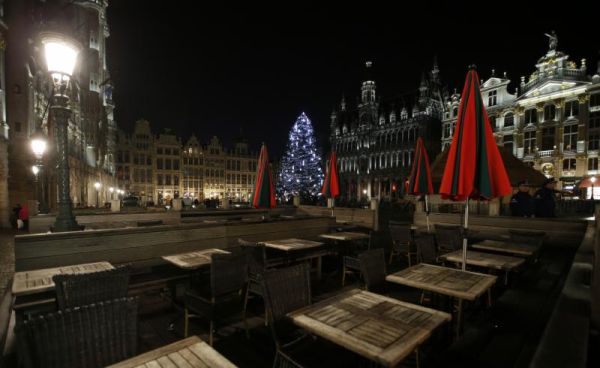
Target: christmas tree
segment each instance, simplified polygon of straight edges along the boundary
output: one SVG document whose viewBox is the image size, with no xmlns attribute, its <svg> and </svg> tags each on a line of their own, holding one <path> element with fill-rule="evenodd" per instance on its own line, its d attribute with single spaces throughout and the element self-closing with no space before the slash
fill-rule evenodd
<svg viewBox="0 0 600 368">
<path fill-rule="evenodd" d="M 323 180 L 323 172 L 321 166 L 322 163 L 320 154 L 316 144 L 313 128 L 310 120 L 304 112 L 297 119 L 290 132 L 285 154 L 281 159 L 280 168 L 278 179 L 277 191 L 280 197 L 287 201 L 290 197 L 299 195 L 303 198 L 314 199 L 320 192 Z"/>
</svg>

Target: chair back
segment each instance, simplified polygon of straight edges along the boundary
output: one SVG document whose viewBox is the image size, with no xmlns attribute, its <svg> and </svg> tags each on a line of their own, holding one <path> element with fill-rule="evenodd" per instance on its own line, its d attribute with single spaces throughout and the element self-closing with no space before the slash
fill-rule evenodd
<svg viewBox="0 0 600 368">
<path fill-rule="evenodd" d="M 211 283 L 211 292 L 213 297 L 216 297 L 233 293 L 243 289 L 246 285 L 248 278 L 248 262 L 247 255 L 243 253 L 238 254 L 213 254 L 211 257 L 211 273 L 210 277 Z"/>
<path fill-rule="evenodd" d="M 523 230 L 509 229 L 509 237 L 512 242 L 518 243 L 535 246 L 541 246 L 543 242 L 545 236 L 545 232 L 541 231 L 531 231 Z"/>
<path fill-rule="evenodd" d="M 126 297 L 129 287 L 130 271 L 129 267 L 125 266 L 103 271 L 89 273 L 75 274 L 61 274 L 53 276 L 57 298 L 58 306 L 60 310 L 91 304 L 101 301 L 117 299 Z"/>
<path fill-rule="evenodd" d="M 277 349 L 273 365 L 273 368 L 303 368 L 303 366 L 294 360 L 288 355 L 281 351 L 282 350 Z"/>
<path fill-rule="evenodd" d="M 418 256 L 419 261 L 424 263 L 433 264 L 437 263 L 437 253 L 434 235 L 432 234 L 426 234 L 416 237 L 415 242 L 417 246 Z"/>
<path fill-rule="evenodd" d="M 268 311 L 270 322 L 276 322 L 285 317 L 287 313 L 311 304 L 310 266 L 306 263 L 301 263 L 296 265 L 284 268 L 276 269 L 267 271 L 263 276 L 266 306 Z"/>
<path fill-rule="evenodd" d="M 377 290 L 383 288 L 385 285 L 386 270 L 384 250 L 380 248 L 367 251 L 360 254 L 358 258 L 359 258 L 361 270 L 365 281 L 366 290 Z"/>
<path fill-rule="evenodd" d="M 413 239 L 412 232 L 409 224 L 391 223 L 389 225 L 390 235 L 392 242 L 393 248 L 397 251 L 404 252 L 408 252 Z"/>
<path fill-rule="evenodd" d="M 248 269 L 249 273 L 255 275 L 263 273 L 266 266 L 266 250 L 264 245 L 259 243 L 249 242 L 242 239 L 238 239 L 238 242 L 248 257 Z"/>
<path fill-rule="evenodd" d="M 15 328 L 17 339 L 18 355 L 26 368 L 80 368 L 103 367 L 127 359 L 136 354 L 138 333 L 137 332 L 137 298 L 122 298 L 64 310 L 43 316 L 37 316 L 18 324 Z"/>
<path fill-rule="evenodd" d="M 449 225 L 435 224 L 436 240 L 439 247 L 448 250 L 456 250 L 461 249 L 462 245 L 462 231 L 460 226 L 456 225 Z"/>
</svg>

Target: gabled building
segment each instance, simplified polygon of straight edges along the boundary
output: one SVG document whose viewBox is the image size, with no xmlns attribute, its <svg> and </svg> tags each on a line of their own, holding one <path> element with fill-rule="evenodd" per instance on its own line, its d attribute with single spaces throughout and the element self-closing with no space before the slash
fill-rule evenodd
<svg viewBox="0 0 600 368">
<path fill-rule="evenodd" d="M 367 61 L 365 78 L 361 85 L 360 96 L 355 106 L 348 105 L 344 97 L 331 114 L 330 135 L 331 146 L 337 152 L 341 189 L 341 200 L 352 200 L 376 198 L 390 198 L 398 195 L 402 192 L 411 167 L 417 137 L 421 136 L 425 141 L 429 156 L 434 157 L 440 150 L 440 139 L 441 121 L 443 114 L 443 93 L 439 77 L 439 70 L 436 62 L 428 75 L 423 74 L 417 95 L 405 95 L 400 98 L 381 99 L 377 95 L 376 83 L 372 75 L 373 64 Z"/>
</svg>

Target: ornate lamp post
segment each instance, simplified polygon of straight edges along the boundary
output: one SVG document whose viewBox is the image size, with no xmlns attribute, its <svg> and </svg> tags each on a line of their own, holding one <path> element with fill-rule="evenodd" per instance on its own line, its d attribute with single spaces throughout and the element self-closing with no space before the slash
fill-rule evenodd
<svg viewBox="0 0 600 368">
<path fill-rule="evenodd" d="M 39 213 L 46 213 L 47 209 L 45 201 L 45 194 L 43 175 L 40 174 L 43 168 L 43 156 L 47 147 L 47 142 L 46 138 L 39 127 L 31 137 L 31 148 L 34 154 L 36 161 L 32 169 L 35 176 L 35 189 L 36 195 L 39 205 Z"/>
<path fill-rule="evenodd" d="M 68 93 L 70 79 L 75 66 L 80 48 L 77 43 L 63 35 L 52 33 L 46 33 L 41 35 L 48 71 L 52 78 L 54 85 L 51 107 L 51 111 L 56 127 L 58 196 L 58 213 L 52 231 L 56 232 L 82 230 L 83 227 L 76 222 L 72 209 L 72 202 L 70 196 L 70 178 L 68 158 L 68 122 L 71 115 Z"/>
<path fill-rule="evenodd" d="M 99 191 L 101 187 L 101 183 L 100 182 L 96 182 L 94 183 L 94 187 L 96 190 L 96 208 L 99 208 Z"/>
</svg>

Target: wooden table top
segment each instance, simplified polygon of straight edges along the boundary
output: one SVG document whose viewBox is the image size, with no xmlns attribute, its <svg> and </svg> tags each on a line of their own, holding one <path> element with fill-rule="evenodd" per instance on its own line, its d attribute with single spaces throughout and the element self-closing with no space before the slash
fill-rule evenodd
<svg viewBox="0 0 600 368">
<path fill-rule="evenodd" d="M 265 246 L 285 251 L 290 251 L 308 249 L 318 247 L 323 245 L 323 243 L 319 242 L 301 239 L 293 238 L 289 238 L 291 239 L 286 239 L 267 241 L 262 242 Z"/>
<path fill-rule="evenodd" d="M 208 367 L 215 368 L 219 367 L 228 368 L 236 367 L 216 350 L 196 336 L 192 336 L 187 338 L 165 346 L 156 349 L 126 360 L 110 366 L 108 368 L 155 368 L 166 367 L 173 368 Z"/>
<path fill-rule="evenodd" d="M 357 232 L 334 232 L 336 233 L 331 233 L 323 234 L 319 235 L 319 237 L 329 239 L 344 241 L 358 240 L 363 239 L 367 239 L 369 238 L 369 234 Z"/>
<path fill-rule="evenodd" d="M 71 274 L 88 273 L 102 271 L 115 268 L 108 262 L 97 262 L 95 263 L 91 263 L 44 269 L 16 272 L 13 279 L 12 290 L 13 295 L 24 295 L 37 293 L 47 291 L 54 289 L 55 285 L 52 279 L 53 276 L 59 274 Z"/>
<path fill-rule="evenodd" d="M 390 282 L 396 283 L 434 292 L 441 294 L 459 298 L 465 300 L 474 300 L 490 288 L 497 280 L 496 276 L 489 275 L 427 264 L 421 263 L 387 276 L 386 280 Z"/>
<path fill-rule="evenodd" d="M 479 266 L 493 269 L 504 270 L 511 270 L 520 266 L 525 262 L 524 258 L 510 256 L 492 253 L 488 253 L 468 250 L 466 264 L 469 265 Z M 458 250 L 453 252 L 442 255 L 439 258 L 447 261 L 461 263 L 462 265 L 462 250 Z"/>
<path fill-rule="evenodd" d="M 531 245 L 514 243 L 509 241 L 485 240 L 471 245 L 472 248 L 478 249 L 495 251 L 525 256 L 531 256 L 539 249 L 536 247 Z"/>
<path fill-rule="evenodd" d="M 431 336 L 432 332 L 443 323 L 451 320 L 451 315 L 447 313 L 404 302 L 377 294 L 358 289 L 354 289 L 293 312 L 288 315 L 297 325 L 312 333 L 385 366 L 395 366 Z"/>
<path fill-rule="evenodd" d="M 212 248 L 199 251 L 166 256 L 161 256 L 164 260 L 180 268 L 187 269 L 194 269 L 211 264 L 211 256 L 216 253 L 223 254 L 230 254 L 230 252 L 220 249 Z"/>
</svg>

